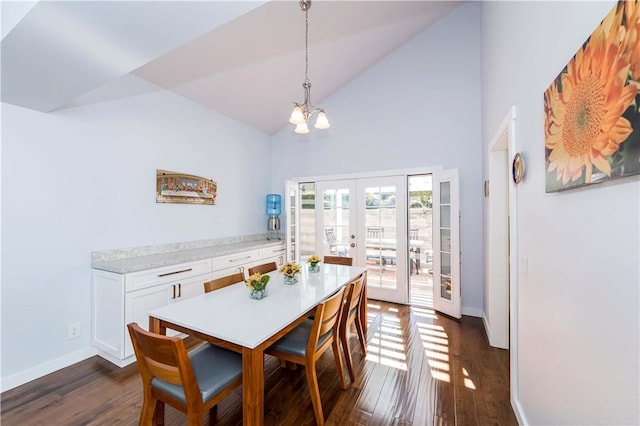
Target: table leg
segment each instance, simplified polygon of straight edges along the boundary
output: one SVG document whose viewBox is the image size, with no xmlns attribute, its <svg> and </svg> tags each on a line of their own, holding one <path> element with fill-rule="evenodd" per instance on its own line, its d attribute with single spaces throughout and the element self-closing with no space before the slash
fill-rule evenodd
<svg viewBox="0 0 640 426">
<path fill-rule="evenodd" d="M 242 348 L 243 372 L 243 425 L 262 426 L 264 422 L 264 356 L 262 347 L 258 347 L 253 349 L 247 348 Z"/>
</svg>

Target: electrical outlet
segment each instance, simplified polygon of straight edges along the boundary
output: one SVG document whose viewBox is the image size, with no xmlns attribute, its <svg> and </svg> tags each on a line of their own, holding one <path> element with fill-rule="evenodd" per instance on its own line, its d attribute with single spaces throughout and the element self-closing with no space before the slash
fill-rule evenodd
<svg viewBox="0 0 640 426">
<path fill-rule="evenodd" d="M 81 333 L 80 332 L 80 323 L 76 323 L 68 325 L 68 339 L 73 339 L 79 337 Z"/>
</svg>

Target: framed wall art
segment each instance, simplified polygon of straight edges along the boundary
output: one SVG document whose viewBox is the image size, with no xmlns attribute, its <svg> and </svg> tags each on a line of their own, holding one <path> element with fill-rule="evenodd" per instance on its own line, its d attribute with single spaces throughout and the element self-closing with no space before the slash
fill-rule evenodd
<svg viewBox="0 0 640 426">
<path fill-rule="evenodd" d="M 156 171 L 156 203 L 163 203 L 203 204 L 213 205 L 216 203 L 217 189 L 217 183 L 211 179 L 188 174 L 158 169 Z"/>
<path fill-rule="evenodd" d="M 618 2 L 590 36 L 544 93 L 545 179 L 546 192 L 555 192 L 640 173 L 640 93 L 640 4 L 635 0 Z"/>
</svg>

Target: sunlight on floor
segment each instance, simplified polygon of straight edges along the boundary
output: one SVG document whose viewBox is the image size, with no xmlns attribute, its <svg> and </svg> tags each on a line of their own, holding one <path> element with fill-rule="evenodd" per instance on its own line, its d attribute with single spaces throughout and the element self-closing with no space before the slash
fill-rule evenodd
<svg viewBox="0 0 640 426">
<path fill-rule="evenodd" d="M 400 320 L 397 315 L 398 313 L 398 308 L 390 308 L 387 310 L 388 314 L 382 313 L 379 306 L 368 303 L 369 313 L 367 320 L 368 320 L 370 331 L 374 320 L 378 315 L 382 315 L 382 320 L 374 329 L 373 336 L 368 343 L 366 360 L 384 365 L 401 370 L 407 371 L 406 356 L 405 352 L 406 348 L 404 339 L 400 325 Z"/>
<path fill-rule="evenodd" d="M 407 343 L 400 324 L 399 309 L 395 308 L 387 308 L 384 312 L 380 305 L 368 303 L 369 312 L 367 320 L 370 328 L 366 360 L 375 363 L 404 371 L 408 370 L 407 357 Z M 461 377 L 453 374 L 449 336 L 442 325 L 437 324 L 435 320 L 441 320 L 436 311 L 427 307 L 411 305 L 411 314 L 421 342 L 428 367 L 431 377 L 435 380 L 448 383 L 452 383 L 452 377 Z M 467 389 L 476 390 L 476 386 L 466 368 L 462 368 L 463 384 Z"/>
<path fill-rule="evenodd" d="M 448 336 L 443 327 L 432 323 L 433 320 L 439 319 L 434 309 L 428 309 L 433 307 L 433 295 L 431 286 L 412 286 L 411 293 L 411 313 L 416 319 L 416 324 L 424 349 L 424 353 L 427 358 L 427 362 L 430 368 L 431 375 L 434 379 L 445 382 L 451 382 L 451 368 L 449 350 L 449 341 Z"/>
<path fill-rule="evenodd" d="M 465 387 L 467 387 L 469 389 L 476 390 L 475 384 L 473 382 L 469 377 L 468 379 L 469 374 L 465 367 L 462 370 L 464 377 L 465 375 L 464 381 Z"/>
</svg>

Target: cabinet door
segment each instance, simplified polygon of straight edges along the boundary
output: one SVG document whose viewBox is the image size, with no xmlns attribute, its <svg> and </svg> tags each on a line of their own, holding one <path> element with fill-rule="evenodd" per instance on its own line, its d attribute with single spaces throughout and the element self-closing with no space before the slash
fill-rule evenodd
<svg viewBox="0 0 640 426">
<path fill-rule="evenodd" d="M 165 306 L 168 304 L 172 294 L 173 286 L 165 284 L 136 291 L 125 294 L 125 325 L 131 322 L 137 322 L 143 329 L 148 330 L 149 318 L 148 311 Z M 124 350 L 124 357 L 134 355 L 134 353 L 130 338 L 127 331 L 125 339 Z M 177 333 L 167 329 L 167 335 L 176 335 Z"/>
<path fill-rule="evenodd" d="M 234 274 L 240 272 L 244 274 L 244 275 L 246 279 L 247 273 L 247 268 L 244 266 L 237 266 L 235 267 L 227 268 L 214 271 L 211 275 L 211 279 L 219 278 L 225 276 Z"/>
<path fill-rule="evenodd" d="M 204 283 L 212 278 L 210 273 L 178 281 L 172 284 L 172 288 L 170 288 L 171 294 L 171 302 L 175 302 L 203 294 L 204 294 Z M 176 288 L 175 297 L 174 295 L 173 288 Z"/>
<path fill-rule="evenodd" d="M 278 267 L 282 266 L 286 260 L 286 247 L 284 243 L 278 245 L 264 248 L 262 250 L 262 263 L 266 263 L 271 261 L 275 261 Z"/>
<path fill-rule="evenodd" d="M 236 253 L 234 254 L 216 257 L 212 259 L 212 271 L 215 272 L 219 270 L 237 267 L 245 266 L 250 263 L 261 259 L 261 249 Z"/>
</svg>

